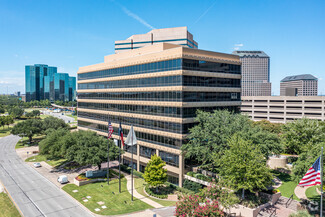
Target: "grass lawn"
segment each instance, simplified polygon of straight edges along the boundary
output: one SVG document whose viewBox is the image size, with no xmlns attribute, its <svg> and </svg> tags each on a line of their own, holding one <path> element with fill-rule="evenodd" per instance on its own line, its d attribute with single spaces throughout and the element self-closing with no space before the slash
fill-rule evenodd
<svg viewBox="0 0 325 217">
<path fill-rule="evenodd" d="M 279 172 L 275 172 L 274 175 L 275 175 L 282 181 L 282 185 L 278 188 L 280 191 L 282 196 L 289 198 L 293 193 L 293 199 L 299 201 L 301 200 L 294 194 L 294 189 L 296 188 L 297 184 L 296 182 L 291 180 L 291 176 L 288 174 Z"/>
<path fill-rule="evenodd" d="M 320 196 L 316 190 L 316 188 L 319 186 L 311 186 L 313 187 L 309 187 L 306 191 L 305 193 L 308 199 L 314 201 L 320 201 Z"/>
<path fill-rule="evenodd" d="M 44 119 L 51 116 L 52 115 L 40 115 L 40 118 L 43 119 Z"/>
<path fill-rule="evenodd" d="M 8 195 L 2 192 L 1 194 L 0 192 L 0 208 L 1 212 L 0 213 L 0 217 L 19 217 L 21 216 L 16 208 L 10 199 Z"/>
<path fill-rule="evenodd" d="M 50 160 L 47 159 L 47 156 L 43 155 L 36 155 L 31 157 L 30 157 L 25 160 L 27 162 L 40 162 L 44 161 L 45 162 L 51 166 L 55 167 L 59 166 L 65 162 L 66 162 L 66 159 Z"/>
<path fill-rule="evenodd" d="M 126 179 L 124 178 L 121 183 L 122 189 L 122 193 L 118 193 L 118 179 L 112 180 L 108 186 L 106 182 L 94 183 L 85 185 L 79 187 L 73 184 L 69 184 L 63 187 L 63 191 L 64 190 L 84 205 L 91 211 L 97 214 L 104 215 L 114 215 L 130 213 L 143 210 L 153 208 L 147 204 L 136 198 L 135 197 L 133 203 L 131 200 L 131 196 L 127 190 L 126 185 Z M 92 196 L 88 199 L 87 203 L 82 200 L 87 199 L 86 196 Z M 104 205 L 107 207 L 105 210 L 100 207 Z M 100 205 L 96 202 L 104 202 L 103 205 Z M 101 210 L 97 212 L 95 210 L 97 207 Z M 74 193 L 73 190 L 78 190 L 78 192 Z"/>
<path fill-rule="evenodd" d="M 143 179 L 139 178 L 135 178 L 134 180 L 135 184 L 135 188 L 138 193 L 158 203 L 162 205 L 163 206 L 174 206 L 176 203 L 176 201 L 174 201 L 162 200 L 150 197 L 144 192 L 144 188 L 145 182 Z"/>
<path fill-rule="evenodd" d="M 37 136 L 34 136 L 33 139 L 34 142 L 30 145 L 29 142 L 29 141 L 28 137 L 23 137 L 23 138 L 19 140 L 20 141 L 16 144 L 15 149 L 27 147 L 29 146 L 34 146 L 38 145 L 38 144 L 41 140 L 45 138 L 45 135 L 41 135 Z"/>
<path fill-rule="evenodd" d="M 12 127 L 7 128 L 9 127 L 7 126 L 3 126 L 1 127 L 0 128 L 0 137 L 4 137 L 10 135 L 10 130 L 11 132 Z"/>
</svg>

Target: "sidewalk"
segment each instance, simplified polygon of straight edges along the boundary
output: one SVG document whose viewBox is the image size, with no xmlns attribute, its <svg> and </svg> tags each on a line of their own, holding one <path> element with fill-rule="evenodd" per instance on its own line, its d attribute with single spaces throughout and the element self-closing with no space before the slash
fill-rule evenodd
<svg viewBox="0 0 325 217">
<path fill-rule="evenodd" d="M 156 202 L 140 194 L 135 190 L 134 185 L 134 178 L 133 180 L 133 195 L 136 199 L 137 198 L 142 201 L 150 205 L 155 208 L 163 208 L 163 206 Z M 127 180 L 127 188 L 130 194 L 132 194 L 131 191 L 131 176 L 129 175 L 125 177 Z"/>
<path fill-rule="evenodd" d="M 294 192 L 299 199 L 307 199 L 306 195 L 305 193 L 308 187 L 303 187 L 297 186 L 294 191 Z"/>
</svg>

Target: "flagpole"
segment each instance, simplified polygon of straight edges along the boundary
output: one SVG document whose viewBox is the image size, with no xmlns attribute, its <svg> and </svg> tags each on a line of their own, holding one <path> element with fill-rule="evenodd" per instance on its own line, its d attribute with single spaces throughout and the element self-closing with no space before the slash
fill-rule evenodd
<svg viewBox="0 0 325 217">
<path fill-rule="evenodd" d="M 132 154 L 130 155 L 132 155 L 131 170 L 131 192 L 132 194 L 131 199 L 133 202 L 133 132 L 131 132 L 131 150 Z M 133 128 L 131 125 L 132 129 L 133 131 Z"/>
<path fill-rule="evenodd" d="M 118 140 L 119 150 L 119 193 L 121 193 L 121 166 L 120 168 L 121 160 L 121 142 L 122 141 Z"/>
<path fill-rule="evenodd" d="M 107 164 L 107 182 L 109 185 L 109 119 L 108 122 L 108 140 L 107 138 L 108 145 L 108 149 Z"/>
<path fill-rule="evenodd" d="M 323 147 L 321 147 L 321 160 L 320 158 L 321 162 L 320 168 L 321 172 L 321 199 L 320 204 L 321 202 L 320 209 L 320 217 L 324 216 L 323 215 Z"/>
</svg>

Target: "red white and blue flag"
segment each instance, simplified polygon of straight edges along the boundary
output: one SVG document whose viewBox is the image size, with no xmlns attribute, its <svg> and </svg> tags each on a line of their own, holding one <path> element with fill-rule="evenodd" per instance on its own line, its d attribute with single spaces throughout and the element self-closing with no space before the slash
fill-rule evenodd
<svg viewBox="0 0 325 217">
<path fill-rule="evenodd" d="M 122 147 L 124 147 L 124 143 L 123 132 L 121 124 L 121 123 L 120 121 L 119 128 L 119 134 L 122 145 Z"/>
<path fill-rule="evenodd" d="M 111 123 L 109 120 L 108 125 L 108 138 L 109 140 L 112 136 L 113 132 L 113 128 Z"/>
<path fill-rule="evenodd" d="M 320 156 L 315 162 L 309 169 L 298 185 L 303 187 L 304 186 L 311 186 L 319 184 L 321 184 L 321 163 Z"/>
</svg>

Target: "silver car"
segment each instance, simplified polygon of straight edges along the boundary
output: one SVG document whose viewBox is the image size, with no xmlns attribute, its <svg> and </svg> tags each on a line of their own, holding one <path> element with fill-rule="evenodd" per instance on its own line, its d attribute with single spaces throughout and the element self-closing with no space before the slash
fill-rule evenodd
<svg viewBox="0 0 325 217">
<path fill-rule="evenodd" d="M 37 162 L 36 162 L 32 165 L 36 168 L 42 167 L 41 166 L 41 164 Z"/>
</svg>

